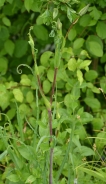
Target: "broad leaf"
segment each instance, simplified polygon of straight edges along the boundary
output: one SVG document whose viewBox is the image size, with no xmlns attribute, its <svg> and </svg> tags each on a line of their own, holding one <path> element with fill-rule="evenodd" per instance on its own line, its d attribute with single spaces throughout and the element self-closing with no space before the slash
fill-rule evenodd
<svg viewBox="0 0 106 184">
<path fill-rule="evenodd" d="M 74 40 L 77 34 L 76 30 L 74 29 L 76 28 L 72 28 L 69 33 L 68 36 L 68 38 L 70 41 Z"/>
<path fill-rule="evenodd" d="M 98 133 L 96 138 L 95 141 L 95 142 L 97 149 L 103 149 L 104 147 L 105 145 L 106 147 L 106 133 L 105 132 L 102 132 Z"/>
<path fill-rule="evenodd" d="M 6 57 L 1 57 L 0 60 L 0 72 L 3 76 L 6 72 L 8 67 L 8 61 Z"/>
<path fill-rule="evenodd" d="M 91 122 L 93 126 L 93 129 L 96 130 L 101 130 L 103 128 L 104 124 L 102 118 L 94 118 L 92 122 Z"/>
<path fill-rule="evenodd" d="M 98 73 L 94 70 L 89 70 L 89 71 L 85 73 L 85 78 L 87 81 L 91 81 L 97 78 L 98 77 Z"/>
<path fill-rule="evenodd" d="M 100 23 L 99 21 L 96 27 L 96 30 L 97 34 L 101 39 L 105 39 L 106 37 L 106 24 L 105 23 L 101 21 Z"/>
<path fill-rule="evenodd" d="M 27 10 L 29 12 L 32 6 L 34 0 L 25 0 L 24 3 L 25 7 Z"/>
<path fill-rule="evenodd" d="M 42 25 L 34 25 L 33 30 L 34 33 L 37 38 L 38 39 L 44 41 L 48 40 L 48 35 L 49 37 L 48 33 L 48 30 Z"/>
<path fill-rule="evenodd" d="M 69 70 L 74 72 L 76 70 L 77 64 L 76 59 L 75 58 L 71 58 L 68 63 L 68 68 Z"/>
<path fill-rule="evenodd" d="M 15 49 L 14 53 L 15 57 L 20 58 L 26 54 L 28 47 L 28 42 L 25 40 L 17 40 L 15 44 Z"/>
<path fill-rule="evenodd" d="M 88 9 L 93 11 L 90 12 L 90 16 L 94 19 L 97 20 L 101 17 L 102 13 L 102 12 L 97 9 L 96 6 L 93 6 Z"/>
<path fill-rule="evenodd" d="M 103 91 L 103 93 L 106 93 L 106 77 L 104 75 L 102 78 L 101 76 L 100 83 L 101 91 Z"/>
<path fill-rule="evenodd" d="M 44 80 L 43 83 L 43 90 L 46 95 L 50 90 L 51 88 L 51 85 L 49 81 L 48 80 Z"/>
<path fill-rule="evenodd" d="M 93 109 L 100 109 L 101 105 L 98 99 L 94 98 L 90 97 L 92 98 L 88 97 L 86 97 L 84 100 L 84 101 L 87 105 Z"/>
<path fill-rule="evenodd" d="M 83 112 L 80 117 L 81 119 L 82 124 L 85 124 L 89 122 L 92 122 L 93 118 L 93 117 L 90 113 L 86 112 Z"/>
<path fill-rule="evenodd" d="M 53 55 L 53 52 L 49 51 L 46 51 L 41 55 L 40 60 L 41 64 L 46 67 L 47 65 L 48 67 L 50 60 L 49 62 L 50 57 L 54 56 Z"/>
<path fill-rule="evenodd" d="M 100 38 L 94 35 L 90 35 L 86 41 L 86 47 L 91 54 L 98 57 L 102 57 L 103 55 L 103 44 Z"/>
<path fill-rule="evenodd" d="M 17 174 L 10 174 L 10 175 L 6 177 L 9 181 L 14 182 L 19 182 L 20 180 Z"/>
<path fill-rule="evenodd" d="M 9 30 L 6 28 L 8 27 L 2 26 L 0 28 L 0 40 L 4 41 L 8 39 L 9 37 Z"/>
<path fill-rule="evenodd" d="M 77 75 L 79 83 L 80 81 L 80 86 L 82 84 L 83 80 L 83 72 L 82 74 L 81 70 L 77 70 Z"/>
<path fill-rule="evenodd" d="M 91 18 L 89 14 L 85 14 L 87 15 L 82 16 L 79 21 L 79 24 L 83 27 L 84 27 L 88 26 L 91 20 Z"/>
<path fill-rule="evenodd" d="M 90 5 L 89 3 L 88 5 L 87 5 L 83 8 L 80 10 L 79 15 L 81 16 L 85 14 L 87 12 Z"/>
<path fill-rule="evenodd" d="M 78 38 L 74 41 L 73 46 L 73 48 L 76 49 L 80 49 L 83 45 L 85 40 L 82 38 Z"/>
<path fill-rule="evenodd" d="M 78 152 L 82 155 L 80 156 L 86 156 L 95 155 L 94 151 L 90 148 L 85 146 L 82 146 L 78 147 L 73 151 Z"/>
<path fill-rule="evenodd" d="M 96 177 L 94 178 L 100 179 L 100 180 L 105 182 L 106 180 L 106 179 L 103 175 L 103 174 L 100 173 L 91 169 L 88 169 L 83 167 L 79 167 L 81 171 L 82 171 L 90 175 Z"/>
<path fill-rule="evenodd" d="M 26 183 L 30 183 L 30 184 L 34 182 L 36 179 L 36 177 L 32 175 L 30 175 L 25 182 Z"/>
<path fill-rule="evenodd" d="M 4 47 L 7 53 L 11 56 L 12 56 L 14 51 L 15 45 L 11 40 L 6 40 L 5 45 L 4 43 Z"/>
<path fill-rule="evenodd" d="M 21 145 L 23 146 L 19 146 L 18 149 L 18 150 L 21 155 L 21 156 L 27 160 L 32 160 L 33 158 L 33 152 L 32 147 L 25 145 L 27 146 Z"/>
<path fill-rule="evenodd" d="M 4 24 L 4 25 L 9 26 L 11 26 L 11 22 L 10 19 L 6 18 L 8 17 L 3 17 L 2 20 Z"/>
<path fill-rule="evenodd" d="M 4 4 L 5 0 L 0 0 L 0 6 L 1 8 Z"/>
<path fill-rule="evenodd" d="M 23 98 L 24 99 L 22 91 L 19 89 L 13 89 L 13 93 L 15 98 L 18 102 L 23 102 Z"/>
<path fill-rule="evenodd" d="M 34 100 L 34 96 L 32 91 L 28 91 L 26 95 L 26 100 L 28 103 L 32 103 Z"/>
</svg>

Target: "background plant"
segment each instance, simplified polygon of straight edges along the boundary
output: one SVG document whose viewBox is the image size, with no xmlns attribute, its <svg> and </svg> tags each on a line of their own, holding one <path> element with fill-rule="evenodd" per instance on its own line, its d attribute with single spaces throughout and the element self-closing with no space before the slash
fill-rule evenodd
<svg viewBox="0 0 106 184">
<path fill-rule="evenodd" d="M 81 9 L 87 5 L 82 1 L 74 1 L 70 2 L 58 1 L 23 1 L 19 0 L 13 1 L 6 1 L 2 0 L 0 6 L 1 6 L 0 47 L 0 70 L 1 74 L 0 91 L 1 110 L 8 116 L 1 115 L 1 153 L 1 174 L 2 182 L 11 183 L 17 182 L 18 183 L 48 183 L 49 147 L 48 140 L 50 139 L 48 129 L 48 114 L 43 101 L 38 91 L 38 86 L 34 76 L 27 69 L 23 67 L 23 72 L 20 76 L 16 70 L 19 64 L 28 64 L 33 69 L 34 65 L 30 48 L 28 44 L 28 31 L 30 26 L 34 24 L 33 31 L 33 36 L 36 47 L 39 51 L 37 57 L 38 67 L 43 90 L 48 100 L 50 96 L 54 72 L 54 36 L 56 36 L 55 23 L 59 18 L 62 23 L 62 29 L 63 35 L 67 37 L 65 47 L 62 52 L 60 67 L 57 74 L 56 91 L 53 101 L 52 110 L 53 108 L 53 132 L 56 137 L 56 144 L 54 148 L 54 166 L 53 171 L 54 183 L 69 183 L 73 183 L 74 179 L 78 177 L 79 182 L 91 182 L 96 183 L 105 181 L 105 135 L 105 101 L 104 99 L 106 90 L 105 83 L 105 48 L 106 28 L 105 21 L 106 17 L 105 12 L 105 5 L 104 1 L 98 2 L 92 1 L 88 9 L 87 13 L 81 16 Z M 90 162 L 90 167 L 88 163 L 93 160 L 98 162 Z M 17 105 L 17 118 L 16 117 L 16 107 Z M 18 102 L 14 103 L 14 98 Z M 77 24 L 73 24 L 76 20 Z M 8 118 L 9 123 L 6 122 Z M 84 161 L 86 156 L 86 163 Z"/>
</svg>

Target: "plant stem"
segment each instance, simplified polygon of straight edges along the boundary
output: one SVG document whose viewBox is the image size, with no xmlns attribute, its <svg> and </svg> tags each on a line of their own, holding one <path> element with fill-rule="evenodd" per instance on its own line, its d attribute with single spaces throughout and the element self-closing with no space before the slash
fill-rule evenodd
<svg viewBox="0 0 106 184">
<path fill-rule="evenodd" d="M 52 104 L 54 92 L 56 81 L 57 74 L 58 68 L 55 68 L 54 73 L 54 78 L 52 86 L 51 98 L 50 100 L 51 106 Z"/>
<path fill-rule="evenodd" d="M 74 22 L 72 23 L 67 32 L 65 36 L 65 40 L 66 39 L 68 35 L 74 24 L 76 24 L 79 19 L 79 18 L 80 17 L 76 18 Z"/>
<path fill-rule="evenodd" d="M 52 127 L 52 110 L 51 112 L 52 107 L 53 98 L 55 87 L 57 74 L 58 68 L 55 68 L 54 73 L 54 77 L 52 87 L 51 96 L 50 100 L 51 108 L 49 111 L 48 109 L 49 123 L 49 124 L 50 138 L 51 136 L 50 140 L 50 143 L 52 143 L 52 134 L 53 136 Z M 52 172 L 53 168 L 53 147 L 51 147 L 50 150 L 50 162 L 49 177 L 49 184 L 52 184 L 53 182 Z"/>
<path fill-rule="evenodd" d="M 53 148 L 51 148 L 50 151 L 50 163 L 49 176 L 49 184 L 52 184 L 53 182 L 53 178 L 52 180 L 53 177 L 52 176 L 53 164 Z"/>
</svg>

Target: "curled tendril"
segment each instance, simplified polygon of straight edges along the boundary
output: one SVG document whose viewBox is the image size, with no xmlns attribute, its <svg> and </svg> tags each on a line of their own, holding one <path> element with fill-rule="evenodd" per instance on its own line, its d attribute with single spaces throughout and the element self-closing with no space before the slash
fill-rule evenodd
<svg viewBox="0 0 106 184">
<path fill-rule="evenodd" d="M 18 74 L 22 74 L 22 69 L 19 68 L 22 66 L 24 66 L 28 68 L 29 70 L 30 68 L 31 73 L 34 74 L 32 68 L 26 64 L 20 64 L 17 68 L 17 72 Z"/>
<path fill-rule="evenodd" d="M 49 141 L 51 137 L 54 141 L 53 144 L 52 148 L 53 147 L 55 147 L 56 143 L 56 137 L 54 136 L 43 136 L 39 141 L 36 148 L 36 152 L 37 152 L 41 144 L 44 140 L 45 138 L 46 140 L 48 137 Z"/>
</svg>

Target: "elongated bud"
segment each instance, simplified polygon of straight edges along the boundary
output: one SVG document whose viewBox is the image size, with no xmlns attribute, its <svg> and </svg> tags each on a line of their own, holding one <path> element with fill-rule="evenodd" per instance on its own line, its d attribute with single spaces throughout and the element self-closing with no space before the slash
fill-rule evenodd
<svg viewBox="0 0 106 184">
<path fill-rule="evenodd" d="M 85 14 L 87 12 L 90 5 L 89 3 L 88 5 L 87 5 L 83 8 L 82 8 L 78 14 L 81 16 Z"/>
<path fill-rule="evenodd" d="M 58 31 L 59 30 L 61 30 L 62 26 L 62 22 L 61 24 L 60 19 L 58 19 L 57 24 Z"/>
</svg>

